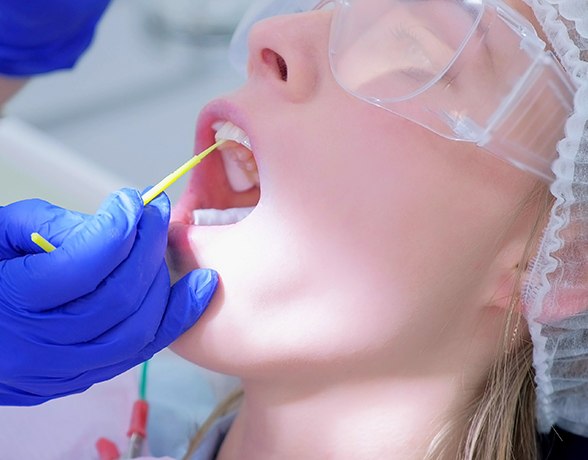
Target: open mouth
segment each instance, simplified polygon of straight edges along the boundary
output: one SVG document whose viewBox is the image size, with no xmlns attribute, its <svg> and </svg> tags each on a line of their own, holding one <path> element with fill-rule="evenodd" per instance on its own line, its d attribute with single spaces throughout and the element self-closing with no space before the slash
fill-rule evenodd
<svg viewBox="0 0 588 460">
<path fill-rule="evenodd" d="M 251 213 L 258 203 L 260 194 L 260 182 L 258 166 L 253 154 L 249 138 L 244 130 L 229 121 L 217 120 L 212 125 L 215 141 L 224 140 L 223 144 L 218 147 L 219 152 L 213 154 L 209 157 L 210 161 L 195 170 L 186 194 L 194 196 L 189 199 L 189 214 L 186 219 L 189 223 L 199 226 L 213 226 L 234 224 L 243 220 Z"/>
</svg>

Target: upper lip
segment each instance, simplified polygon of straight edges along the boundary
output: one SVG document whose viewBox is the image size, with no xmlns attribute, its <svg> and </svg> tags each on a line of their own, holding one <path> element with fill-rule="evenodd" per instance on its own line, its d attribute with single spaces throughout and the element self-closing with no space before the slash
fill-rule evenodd
<svg viewBox="0 0 588 460">
<path fill-rule="evenodd" d="M 215 143 L 215 132 L 212 126 L 216 121 L 228 121 L 232 123 L 245 131 L 249 137 L 253 147 L 254 142 L 251 136 L 251 132 L 248 126 L 248 120 L 241 110 L 226 100 L 221 99 L 210 102 L 202 111 L 198 120 L 196 132 L 196 140 L 195 145 L 198 152 L 203 150 L 211 145 Z"/>
</svg>

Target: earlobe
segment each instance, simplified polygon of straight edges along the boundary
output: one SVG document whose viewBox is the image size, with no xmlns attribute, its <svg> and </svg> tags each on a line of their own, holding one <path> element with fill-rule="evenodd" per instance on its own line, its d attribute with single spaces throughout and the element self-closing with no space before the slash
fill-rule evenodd
<svg viewBox="0 0 588 460">
<path fill-rule="evenodd" d="M 500 251 L 495 260 L 496 273 L 494 277 L 493 287 L 489 288 L 490 294 L 488 305 L 498 309 L 509 310 L 514 308 L 520 311 L 521 307 L 520 296 L 521 290 L 524 285 L 528 270 L 529 262 L 528 257 L 529 241 L 522 238 L 517 237 L 504 247 Z"/>
<path fill-rule="evenodd" d="M 489 306 L 503 310 L 508 310 L 514 307 L 515 308 L 520 309 L 520 295 L 522 283 L 522 277 L 519 270 L 516 266 L 507 273 L 505 273 L 500 277 L 498 282 L 495 286 L 495 290 L 488 303 Z"/>
<path fill-rule="evenodd" d="M 546 199 L 545 194 L 549 194 L 548 189 L 541 187 L 533 190 L 531 194 L 521 204 L 510 225 L 504 233 L 494 261 L 494 286 L 489 286 L 492 294 L 488 305 L 503 309 L 515 309 L 520 312 L 522 308 L 521 303 L 521 292 L 529 273 L 532 257 L 536 252 L 540 231 L 545 215 L 545 207 Z"/>
</svg>

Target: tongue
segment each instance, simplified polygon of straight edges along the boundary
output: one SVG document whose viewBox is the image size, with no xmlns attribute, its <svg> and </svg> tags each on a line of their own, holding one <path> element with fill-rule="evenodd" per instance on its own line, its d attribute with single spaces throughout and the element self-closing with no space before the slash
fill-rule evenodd
<svg viewBox="0 0 588 460">
<path fill-rule="evenodd" d="M 232 208 L 224 210 L 214 209 L 198 209 L 193 211 L 193 217 L 194 225 L 206 226 L 219 225 L 227 225 L 236 223 L 244 219 L 248 215 L 250 214 L 254 207 L 247 207 L 243 208 Z"/>
</svg>

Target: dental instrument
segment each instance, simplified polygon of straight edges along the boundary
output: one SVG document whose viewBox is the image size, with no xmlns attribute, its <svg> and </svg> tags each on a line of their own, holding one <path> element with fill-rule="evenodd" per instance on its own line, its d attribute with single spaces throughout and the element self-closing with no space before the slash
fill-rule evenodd
<svg viewBox="0 0 588 460">
<path fill-rule="evenodd" d="M 100 460 L 112 460 L 131 459 L 140 457 L 142 453 L 143 444 L 146 437 L 147 422 L 149 406 L 146 397 L 147 372 L 148 368 L 148 361 L 143 362 L 139 385 L 139 398 L 133 405 L 130 425 L 127 434 L 129 438 L 129 444 L 127 452 L 125 456 L 121 457 L 118 448 L 114 442 L 106 438 L 99 438 L 95 445 Z"/>
<path fill-rule="evenodd" d="M 173 172 L 163 179 L 151 189 L 146 192 L 142 195 L 144 205 L 146 205 L 179 179 L 183 175 L 201 162 L 204 158 L 218 147 L 226 141 L 221 139 L 211 146 L 199 154 L 193 157 Z"/>
<path fill-rule="evenodd" d="M 146 386 L 147 380 L 148 360 L 142 364 L 142 371 L 140 381 L 139 399 L 134 403 L 132 411 L 131 422 L 127 435 L 129 438 L 129 445 L 126 457 L 130 459 L 140 457 L 141 455 L 143 445 L 146 435 L 148 412 L 149 407 L 146 398 Z"/>
<path fill-rule="evenodd" d="M 197 155 L 193 156 L 193 157 L 163 179 L 152 188 L 143 194 L 142 198 L 144 206 L 148 204 L 186 173 L 197 165 L 208 155 L 226 141 L 225 139 L 221 139 Z M 35 244 L 48 253 L 53 251 L 57 248 L 41 235 L 37 232 L 31 233 L 31 239 Z"/>
<path fill-rule="evenodd" d="M 41 248 L 46 252 L 49 253 L 55 250 L 56 248 L 55 246 L 43 237 L 43 236 L 36 232 L 31 233 L 31 239 L 35 244 Z"/>
</svg>

